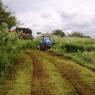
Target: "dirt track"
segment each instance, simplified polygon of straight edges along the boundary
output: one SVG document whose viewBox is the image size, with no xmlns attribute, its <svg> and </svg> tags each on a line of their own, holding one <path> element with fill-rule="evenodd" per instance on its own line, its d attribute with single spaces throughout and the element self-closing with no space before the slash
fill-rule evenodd
<svg viewBox="0 0 95 95">
<path fill-rule="evenodd" d="M 20 71 L 20 68 L 19 69 L 17 65 L 15 72 L 14 71 L 15 78 L 12 77 L 14 76 L 10 76 L 11 78 L 9 85 L 9 87 L 6 87 L 6 83 L 0 85 L 0 88 L 2 88 L 0 91 L 0 95 L 35 95 L 95 95 L 95 72 L 91 71 L 90 70 L 75 63 L 69 60 L 62 58 L 59 57 L 54 55 L 49 54 L 49 53 L 37 51 L 33 51 L 27 50 L 29 51 L 25 51 L 25 54 L 27 58 L 33 62 L 28 66 L 24 65 L 25 70 L 24 71 L 24 77 L 22 77 L 24 80 L 22 84 L 17 86 L 12 86 L 17 84 L 12 82 L 16 81 L 14 80 L 16 79 L 20 80 L 19 79 L 21 75 L 17 78 L 17 72 Z M 20 90 L 21 91 L 15 89 L 19 89 L 20 89 L 20 87 L 22 87 L 24 88 Z M 8 82 L 10 78 L 6 78 L 6 79 Z M 25 90 L 25 94 L 23 93 L 23 89 Z M 23 69 L 23 66 L 21 65 L 20 64 L 21 68 Z M 85 71 L 89 71 L 85 73 L 84 73 Z M 26 91 L 28 88 L 28 92 Z M 22 60 L 24 60 L 23 57 Z M 22 73 L 23 71 L 23 70 L 21 71 Z M 29 81 L 28 82 L 28 83 L 25 82 Z M 28 77 L 27 79 L 25 78 Z M 25 63 L 24 61 L 23 63 Z M 28 68 L 28 72 L 27 70 Z M 14 91 L 16 90 L 16 92 Z M 30 67 L 32 68 L 29 68 Z M 5 92 L 7 93 L 4 93 Z"/>
</svg>

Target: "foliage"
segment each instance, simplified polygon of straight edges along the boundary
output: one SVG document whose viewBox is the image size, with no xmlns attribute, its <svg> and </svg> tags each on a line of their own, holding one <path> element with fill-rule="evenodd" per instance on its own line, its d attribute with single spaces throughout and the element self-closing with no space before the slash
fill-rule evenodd
<svg viewBox="0 0 95 95">
<path fill-rule="evenodd" d="M 81 53 L 81 52 L 70 54 L 66 55 L 70 57 L 79 64 L 87 67 L 95 71 L 95 51 L 93 52 L 85 52 Z"/>
<path fill-rule="evenodd" d="M 63 55 L 67 58 L 72 59 L 77 62 L 77 63 L 92 69 L 95 70 L 95 39 L 89 38 L 82 38 L 68 37 L 60 38 L 62 37 L 55 36 L 54 38 L 56 42 L 56 44 L 51 50 L 57 53 L 59 53 Z"/>
<path fill-rule="evenodd" d="M 58 51 L 69 52 L 74 53 L 72 52 L 86 51 L 91 51 L 95 50 L 95 40 L 90 38 L 80 38 L 70 37 L 66 37 L 62 38 L 57 36 L 55 36 L 53 37 L 56 43 L 56 45 L 54 45 L 53 50 Z"/>
<path fill-rule="evenodd" d="M 30 49 L 34 49 L 35 45 L 36 42 L 34 42 L 30 40 L 24 41 L 19 39 L 19 35 L 18 34 L 14 32 L 10 32 L 9 29 L 11 27 L 15 25 L 16 24 L 16 20 L 15 18 L 10 11 L 6 8 L 5 7 L 2 3 L 2 1 L 0 0 L 0 76 L 2 76 L 6 74 L 6 72 L 10 71 L 9 70 L 16 62 L 17 57 L 20 51 L 20 50 L 28 48 Z"/>
<path fill-rule="evenodd" d="M 13 64 L 15 63 L 17 54 L 19 50 L 17 45 L 16 45 L 18 37 L 16 33 L 10 33 L 8 32 L 8 28 L 7 27 L 2 25 L 2 27 L 0 27 L 0 75 L 3 75 L 6 71 L 7 73 L 7 71 L 12 65 Z"/>
<path fill-rule="evenodd" d="M 11 11 L 10 11 L 6 8 L 5 7 L 2 3 L 2 1 L 0 0 L 0 23 L 5 22 L 7 23 L 9 28 L 10 28 L 15 25 L 16 25 L 16 19 L 14 15 L 13 15 Z"/>
<path fill-rule="evenodd" d="M 28 28 L 18 28 L 17 26 L 16 31 L 19 32 L 23 31 L 23 33 L 30 34 L 32 34 L 32 30 Z"/>
<path fill-rule="evenodd" d="M 36 49 L 37 43 L 37 41 L 28 40 L 20 39 L 18 41 L 18 45 L 20 49 Z"/>
<path fill-rule="evenodd" d="M 65 33 L 61 30 L 55 30 L 51 33 L 54 35 L 57 35 L 61 37 L 64 37 L 65 35 Z"/>
<path fill-rule="evenodd" d="M 20 50 L 25 49 L 35 49 L 36 47 L 37 42 L 35 41 L 29 40 L 25 40 L 19 39 L 19 37 L 17 33 L 13 32 L 9 32 L 8 29 L 7 24 L 3 23 L 0 27 L 0 76 L 5 74 L 7 71 L 8 73 L 8 71 L 13 65 L 14 63 L 15 65 L 16 61 L 18 55 L 20 51 Z"/>
<path fill-rule="evenodd" d="M 84 37 L 91 38 L 88 36 L 83 35 L 83 33 L 78 32 L 74 32 L 70 34 L 67 35 L 70 37 L 78 37 L 82 38 Z"/>
<path fill-rule="evenodd" d="M 71 44 L 65 44 L 64 48 L 66 52 L 73 52 L 84 51 L 84 47 L 79 45 Z"/>
</svg>

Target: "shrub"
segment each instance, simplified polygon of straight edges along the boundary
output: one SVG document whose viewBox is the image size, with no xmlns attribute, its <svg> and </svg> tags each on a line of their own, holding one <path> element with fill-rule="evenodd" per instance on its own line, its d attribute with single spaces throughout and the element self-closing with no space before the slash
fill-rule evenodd
<svg viewBox="0 0 95 95">
<path fill-rule="evenodd" d="M 17 55 L 19 51 L 17 43 L 18 37 L 16 33 L 10 33 L 8 32 L 8 28 L 4 26 L 1 26 L 0 29 L 0 75 L 4 75 L 9 69 L 12 65 L 13 64 L 15 63 L 17 56 Z"/>
</svg>

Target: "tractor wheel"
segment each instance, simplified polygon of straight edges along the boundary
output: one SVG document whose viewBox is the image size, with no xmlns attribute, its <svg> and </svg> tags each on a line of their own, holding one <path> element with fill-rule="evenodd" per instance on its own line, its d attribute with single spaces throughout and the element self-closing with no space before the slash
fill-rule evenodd
<svg viewBox="0 0 95 95">
<path fill-rule="evenodd" d="M 40 46 L 40 50 L 45 51 L 47 50 L 47 48 L 45 44 L 41 43 Z"/>
</svg>

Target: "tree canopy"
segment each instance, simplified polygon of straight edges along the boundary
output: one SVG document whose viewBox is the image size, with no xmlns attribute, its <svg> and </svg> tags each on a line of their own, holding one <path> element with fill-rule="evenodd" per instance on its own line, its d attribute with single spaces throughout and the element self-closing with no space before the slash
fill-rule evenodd
<svg viewBox="0 0 95 95">
<path fill-rule="evenodd" d="M 4 22 L 8 24 L 9 29 L 10 28 L 15 25 L 16 25 L 16 19 L 14 15 L 13 15 L 11 11 L 8 10 L 8 8 L 6 8 L 2 2 L 2 0 L 0 0 L 0 23 Z"/>
<path fill-rule="evenodd" d="M 65 33 L 61 30 L 56 29 L 56 31 L 55 29 L 52 33 L 53 35 L 57 35 L 63 37 L 65 36 Z"/>
<path fill-rule="evenodd" d="M 28 28 L 16 28 L 16 31 L 21 32 L 23 31 L 23 33 L 30 34 L 32 34 L 32 30 Z"/>
<path fill-rule="evenodd" d="M 87 36 L 82 33 L 78 32 L 74 32 L 70 34 L 67 35 L 70 37 L 78 37 L 82 38 L 87 37 L 85 38 L 90 38 L 90 36 Z"/>
</svg>

